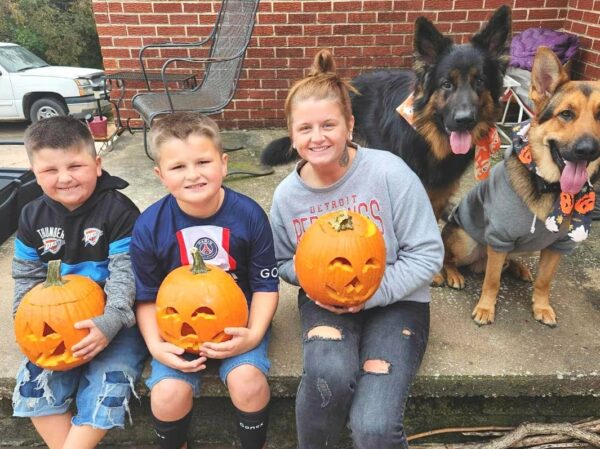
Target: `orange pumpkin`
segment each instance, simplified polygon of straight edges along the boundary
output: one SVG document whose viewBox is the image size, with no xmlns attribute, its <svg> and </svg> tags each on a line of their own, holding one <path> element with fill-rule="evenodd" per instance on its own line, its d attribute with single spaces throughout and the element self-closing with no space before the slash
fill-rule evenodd
<svg viewBox="0 0 600 449">
<path fill-rule="evenodd" d="M 560 207 L 562 212 L 567 215 L 571 213 L 573 209 L 574 205 L 574 197 L 571 193 L 561 192 L 560 197 Z"/>
<path fill-rule="evenodd" d="M 199 353 L 200 346 L 205 342 L 223 342 L 232 338 L 223 332 L 226 327 L 243 327 L 247 325 L 248 317 L 248 308 L 245 295 L 231 276 L 225 271 L 214 265 L 205 264 L 197 248 L 192 249 L 193 264 L 179 267 L 169 273 L 162 282 L 157 295 L 156 314 L 160 335 L 166 341 L 176 345 L 191 353 Z"/>
<path fill-rule="evenodd" d="M 595 191 L 590 191 L 584 195 L 575 203 L 574 207 L 577 212 L 581 214 L 585 214 L 589 212 L 594 209 L 595 205 Z"/>
<path fill-rule="evenodd" d="M 335 211 L 321 216 L 309 227 L 300 240 L 296 250 L 295 269 L 301 286 L 310 298 L 324 304 L 346 307 L 357 306 L 367 301 L 376 291 L 382 280 L 386 264 L 385 242 L 377 226 L 368 218 L 352 211 Z"/>
<path fill-rule="evenodd" d="M 31 362 L 43 368 L 59 371 L 65 371 L 84 364 L 87 360 L 74 357 L 71 348 L 89 334 L 88 329 L 74 329 L 74 323 L 102 315 L 104 308 L 104 292 L 98 284 L 84 276 L 72 274 L 61 277 L 60 272 L 61 260 L 53 260 L 48 263 L 47 280 L 31 289 L 23 298 L 17 310 L 14 323 L 16 340 L 22 351 Z"/>
</svg>

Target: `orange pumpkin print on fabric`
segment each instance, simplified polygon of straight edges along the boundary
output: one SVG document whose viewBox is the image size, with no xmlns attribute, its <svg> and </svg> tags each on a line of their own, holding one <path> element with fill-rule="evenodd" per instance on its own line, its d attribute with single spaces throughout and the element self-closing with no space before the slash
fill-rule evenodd
<svg viewBox="0 0 600 449">
<path fill-rule="evenodd" d="M 571 194 L 563 192 L 561 192 L 560 197 L 560 207 L 562 212 L 567 215 L 571 213 L 573 209 L 574 205 L 574 196 Z"/>
<path fill-rule="evenodd" d="M 478 180 L 484 180 L 488 178 L 491 165 L 490 158 L 494 154 L 500 149 L 501 145 L 500 137 L 496 128 L 497 127 L 492 127 L 487 134 L 478 141 L 475 147 L 475 156 L 474 160 L 475 178 Z"/>
<path fill-rule="evenodd" d="M 531 150 L 529 145 L 527 145 L 520 151 L 518 157 L 521 162 L 525 164 L 530 164 L 532 161 L 532 157 Z"/>
<path fill-rule="evenodd" d="M 17 310 L 14 323 L 14 329 L 17 342 L 25 355 L 31 362 L 40 367 L 56 371 L 69 370 L 88 362 L 88 359 L 75 357 L 70 349 L 90 333 L 88 329 L 75 329 L 74 323 L 102 315 L 104 310 L 104 292 L 96 282 L 82 275 L 72 274 L 60 276 L 61 260 L 53 260 L 48 263 L 47 278 L 45 282 L 37 285 L 24 296 Z"/>
<path fill-rule="evenodd" d="M 321 303 L 335 306 L 350 307 L 362 304 L 372 296 L 380 285 L 386 265 L 385 243 L 382 234 L 372 220 L 358 213 L 350 211 L 335 211 L 319 217 L 304 233 L 297 247 L 295 259 L 295 269 L 301 286 L 310 298 Z"/>
<path fill-rule="evenodd" d="M 577 212 L 581 214 L 585 214 L 589 212 L 594 209 L 595 205 L 595 191 L 590 191 L 584 195 L 575 203 L 574 207 Z"/>
</svg>

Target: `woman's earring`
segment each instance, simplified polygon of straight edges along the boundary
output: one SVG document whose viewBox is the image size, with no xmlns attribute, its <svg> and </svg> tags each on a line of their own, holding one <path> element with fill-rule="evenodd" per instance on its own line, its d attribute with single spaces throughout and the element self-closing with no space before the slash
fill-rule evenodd
<svg viewBox="0 0 600 449">
<path fill-rule="evenodd" d="M 353 135 L 351 132 L 349 135 L 349 141 L 353 142 L 352 141 L 353 139 Z"/>
</svg>

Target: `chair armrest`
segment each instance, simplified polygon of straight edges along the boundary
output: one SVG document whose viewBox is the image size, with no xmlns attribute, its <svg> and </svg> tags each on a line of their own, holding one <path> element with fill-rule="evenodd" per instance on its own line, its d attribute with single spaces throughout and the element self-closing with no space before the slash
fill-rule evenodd
<svg viewBox="0 0 600 449">
<path fill-rule="evenodd" d="M 166 74 L 166 70 L 168 66 L 175 62 L 186 62 L 209 63 L 213 63 L 224 62 L 234 60 L 239 58 L 245 55 L 246 49 L 247 48 L 243 48 L 232 56 L 228 57 L 214 57 L 192 58 L 171 58 L 166 61 L 163 65 L 161 72 L 161 76 L 166 88 L 167 81 Z"/>
<path fill-rule="evenodd" d="M 199 47 L 204 45 L 212 39 L 216 31 L 216 27 L 214 27 L 210 34 L 206 38 L 199 41 L 183 43 L 169 42 L 150 44 L 146 45 L 141 48 L 138 56 L 140 67 L 144 76 L 144 80 L 145 80 L 148 91 L 151 91 L 149 81 L 147 77 L 145 65 L 143 61 L 143 55 L 147 49 L 158 48 L 190 48 Z"/>
</svg>

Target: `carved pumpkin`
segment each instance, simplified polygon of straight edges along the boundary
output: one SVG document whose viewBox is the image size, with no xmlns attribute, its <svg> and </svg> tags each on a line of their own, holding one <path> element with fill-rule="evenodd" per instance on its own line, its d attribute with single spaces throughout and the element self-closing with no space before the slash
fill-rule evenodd
<svg viewBox="0 0 600 449">
<path fill-rule="evenodd" d="M 575 203 L 574 207 L 577 212 L 581 214 L 585 214 L 589 212 L 594 209 L 595 205 L 595 191 L 590 191 L 584 195 Z"/>
<path fill-rule="evenodd" d="M 104 308 L 104 292 L 98 284 L 84 276 L 72 274 L 61 277 L 60 272 L 61 260 L 53 260 L 48 263 L 47 280 L 31 289 L 23 298 L 17 310 L 14 323 L 16 339 L 22 351 L 32 363 L 46 369 L 60 371 L 65 371 L 86 363 L 86 359 L 74 357 L 71 348 L 89 334 L 89 329 L 74 329 L 74 323 L 102 315 Z"/>
<path fill-rule="evenodd" d="M 223 332 L 226 327 L 243 327 L 247 325 L 248 315 L 248 307 L 244 293 L 228 273 L 216 266 L 205 263 L 196 247 L 192 249 L 193 264 L 179 267 L 169 273 L 162 282 L 157 295 L 156 314 L 160 335 L 166 341 L 176 345 L 191 353 L 199 353 L 199 347 L 205 342 L 223 342 L 232 338 Z"/>
<path fill-rule="evenodd" d="M 562 212 L 567 215 L 571 213 L 573 209 L 574 203 L 574 197 L 571 193 L 561 192 L 560 197 L 560 207 Z"/>
<path fill-rule="evenodd" d="M 375 293 L 383 277 L 386 264 L 385 243 L 380 231 L 370 219 L 360 214 L 350 211 L 336 211 L 321 216 L 310 226 L 301 238 L 297 247 L 295 259 L 295 269 L 301 286 L 310 298 L 324 304 L 346 307 L 356 306 L 365 302 Z"/>
</svg>

